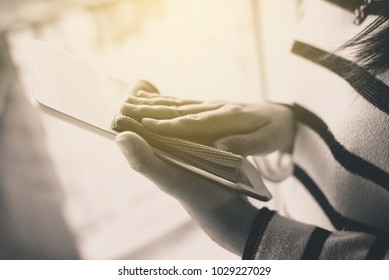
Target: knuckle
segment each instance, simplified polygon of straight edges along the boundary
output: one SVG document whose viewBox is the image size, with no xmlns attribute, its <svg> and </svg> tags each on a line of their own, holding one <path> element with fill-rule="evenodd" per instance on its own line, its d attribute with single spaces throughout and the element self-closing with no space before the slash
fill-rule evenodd
<svg viewBox="0 0 389 280">
<path fill-rule="evenodd" d="M 185 110 L 181 108 L 176 106 L 174 109 L 176 116 L 184 116 L 186 111 Z"/>
<path fill-rule="evenodd" d="M 241 106 L 237 104 L 230 104 L 226 106 L 229 112 L 230 113 L 236 115 L 234 114 L 239 115 L 243 112 L 243 110 L 242 106 Z"/>
<path fill-rule="evenodd" d="M 200 123 L 204 121 L 204 116 L 200 114 L 188 114 L 185 119 L 188 124 L 200 122 Z"/>
</svg>

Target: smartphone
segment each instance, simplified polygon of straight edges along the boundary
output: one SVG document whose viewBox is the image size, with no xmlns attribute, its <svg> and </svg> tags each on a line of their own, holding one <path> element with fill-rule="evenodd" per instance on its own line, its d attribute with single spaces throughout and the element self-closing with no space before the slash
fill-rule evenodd
<svg viewBox="0 0 389 280">
<path fill-rule="evenodd" d="M 32 80 L 31 99 L 34 106 L 55 117 L 102 136 L 113 140 L 118 132 L 111 129 L 111 123 L 126 96 L 126 90 L 130 87 L 127 83 L 109 76 L 103 71 L 93 66 L 77 57 L 52 46 L 47 43 L 35 40 L 32 44 Z M 153 148 L 157 156 L 174 165 L 207 178 L 250 197 L 263 201 L 271 200 L 272 196 L 266 187 L 258 170 L 247 158 L 243 158 L 241 170 L 244 179 L 240 182 L 233 182 L 217 176 L 200 168 L 192 166 L 183 160 L 159 149 Z"/>
</svg>

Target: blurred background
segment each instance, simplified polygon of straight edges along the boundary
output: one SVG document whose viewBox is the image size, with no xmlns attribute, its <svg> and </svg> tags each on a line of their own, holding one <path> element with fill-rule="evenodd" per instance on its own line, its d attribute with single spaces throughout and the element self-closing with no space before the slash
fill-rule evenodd
<svg viewBox="0 0 389 280">
<path fill-rule="evenodd" d="M 294 26 L 297 22 L 299 1 L 263 0 L 79 0 L 66 1 L 31 0 L 0 0 L 0 9 L 0 181 L 0 258 L 6 258 L 161 259 L 239 259 L 213 243 L 191 220 L 178 203 L 158 190 L 154 185 L 131 170 L 113 142 L 41 113 L 30 105 L 29 86 L 31 82 L 31 40 L 39 39 L 74 54 L 129 84 L 138 79 L 146 79 L 153 82 L 164 94 L 205 100 L 218 99 L 252 102 L 268 99 L 285 101 L 289 97 L 284 86 L 289 76 L 285 64 Z"/>
</svg>

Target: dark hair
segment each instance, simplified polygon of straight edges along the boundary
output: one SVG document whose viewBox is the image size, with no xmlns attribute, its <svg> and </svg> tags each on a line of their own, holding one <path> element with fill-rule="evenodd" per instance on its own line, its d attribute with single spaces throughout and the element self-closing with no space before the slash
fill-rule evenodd
<svg viewBox="0 0 389 280">
<path fill-rule="evenodd" d="M 379 17 L 353 38 L 344 44 L 341 48 L 352 48 L 355 52 L 357 61 L 356 62 L 375 74 L 379 74 L 389 69 L 389 0 L 387 6 L 387 7 Z"/>
</svg>

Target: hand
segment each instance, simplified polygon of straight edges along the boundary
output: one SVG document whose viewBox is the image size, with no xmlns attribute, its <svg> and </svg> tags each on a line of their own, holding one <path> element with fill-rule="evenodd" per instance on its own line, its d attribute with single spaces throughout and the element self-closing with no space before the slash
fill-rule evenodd
<svg viewBox="0 0 389 280">
<path fill-rule="evenodd" d="M 167 163 L 156 156 L 150 146 L 139 136 L 131 132 L 123 132 L 116 137 L 116 141 L 128 161 L 129 165 L 136 171 L 145 176 L 166 193 L 177 199 L 193 219 L 204 231 L 213 240 L 221 246 L 234 253 L 241 256 L 248 237 L 249 231 L 252 223 L 258 210 L 237 192 L 217 183 L 205 178 Z"/>
<path fill-rule="evenodd" d="M 251 225 L 258 210 L 254 207 L 244 198 L 236 192 L 217 183 L 180 168 L 172 165 L 164 161 L 155 155 L 151 147 L 139 136 L 131 132 L 123 132 L 116 137 L 116 141 L 132 168 L 136 171 L 142 174 L 153 182 L 163 191 L 179 200 L 183 206 L 191 216 L 212 239 L 226 249 L 239 255 L 242 255 L 243 251 Z M 137 84 L 132 90 L 139 98 L 147 92 L 139 90 L 152 90 L 154 98 L 155 101 L 159 96 L 155 87 L 146 82 L 142 81 Z M 164 100 L 168 99 L 164 96 Z"/>
<path fill-rule="evenodd" d="M 224 150 L 243 155 L 267 154 L 276 150 L 286 150 L 290 149 L 294 139 L 295 127 L 293 115 L 289 108 L 281 105 L 268 103 L 257 104 L 229 103 L 224 101 L 202 102 L 194 100 L 184 100 L 172 97 L 168 97 L 144 91 L 139 91 L 128 98 L 121 108 L 122 113 L 139 120 L 149 129 L 160 134 L 182 138 L 210 144 Z"/>
<path fill-rule="evenodd" d="M 163 191 L 178 199 L 183 206 L 192 217 L 212 239 L 226 249 L 241 256 L 243 251 L 251 225 L 258 210 L 254 207 L 244 198 L 236 192 L 217 183 L 200 176 L 167 163 L 155 155 L 151 147 L 139 136 L 131 132 L 123 132 L 116 137 L 116 141 L 132 168 L 151 180 Z M 142 81 L 135 89 L 150 89 L 150 85 Z"/>
</svg>

